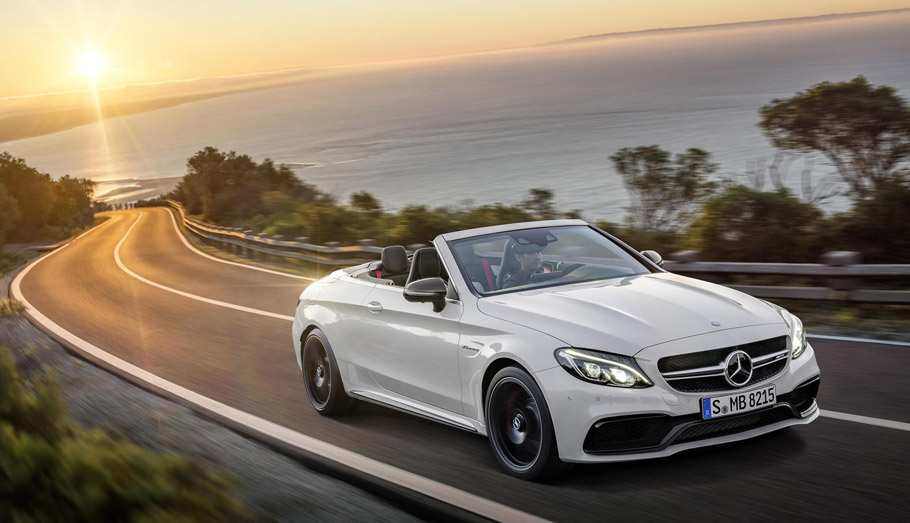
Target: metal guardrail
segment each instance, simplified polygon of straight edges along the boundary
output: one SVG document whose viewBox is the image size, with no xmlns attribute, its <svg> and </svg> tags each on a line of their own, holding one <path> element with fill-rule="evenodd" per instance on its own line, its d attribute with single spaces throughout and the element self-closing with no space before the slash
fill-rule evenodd
<svg viewBox="0 0 910 523">
<path fill-rule="evenodd" d="M 196 235 L 213 242 L 220 243 L 232 252 L 252 257 L 259 255 L 294 259 L 323 266 L 340 267 L 355 265 L 371 260 L 379 259 L 382 248 L 370 244 L 371 240 L 360 240 L 361 245 L 353 246 L 319 245 L 297 240 L 289 241 L 282 238 L 271 238 L 263 234 L 254 234 L 234 228 L 222 227 L 204 223 L 187 216 L 181 205 L 177 202 L 168 199 L 168 204 L 177 211 L 183 224 L 188 230 Z"/>
<path fill-rule="evenodd" d="M 766 298 L 809 300 L 824 300 L 871 303 L 910 304 L 910 291 L 904 290 L 862 288 L 864 284 L 877 281 L 892 284 L 900 280 L 905 288 L 910 281 L 910 265 L 900 264 L 868 264 L 852 263 L 844 265 L 837 264 L 839 259 L 858 260 L 860 254 L 851 252 L 825 253 L 822 258 L 829 262 L 818 264 L 753 263 L 716 262 L 691 262 L 669 261 L 664 264 L 664 268 L 672 272 L 725 285 L 757 297 Z M 730 280 L 738 276 L 752 277 L 781 276 L 796 279 L 818 281 L 821 286 L 750 285 L 731 283 Z"/>
<path fill-rule="evenodd" d="M 671 272 L 725 285 L 757 297 L 783 299 L 816 300 L 898 304 L 910 304 L 910 290 L 871 289 L 861 288 L 864 281 L 885 280 L 891 282 L 904 279 L 910 285 L 910 264 L 860 264 L 858 253 L 846 252 L 825 253 L 820 264 L 709 262 L 697 261 L 697 252 L 687 251 L 679 254 L 677 261 L 667 261 L 663 267 Z M 274 257 L 294 259 L 324 267 L 344 267 L 378 259 L 383 251 L 370 240 L 361 240 L 357 246 L 317 245 L 298 239 L 293 241 L 204 223 L 187 216 L 179 202 L 168 200 L 169 205 L 177 211 L 186 229 L 200 237 L 219 244 L 228 250 L 247 257 Z M 823 285 L 817 286 L 746 285 L 731 283 L 731 279 L 738 276 L 756 277 L 781 276 L 800 279 L 820 280 Z"/>
</svg>

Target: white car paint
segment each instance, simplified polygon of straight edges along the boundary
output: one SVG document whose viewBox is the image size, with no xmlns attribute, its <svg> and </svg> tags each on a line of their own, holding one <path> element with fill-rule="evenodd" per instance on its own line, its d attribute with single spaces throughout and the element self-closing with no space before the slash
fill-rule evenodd
<svg viewBox="0 0 910 523">
<path fill-rule="evenodd" d="M 348 394 L 484 434 L 483 379 L 492 366 L 504 357 L 529 371 L 544 393 L 553 419 L 560 459 L 571 462 L 604 462 L 660 457 L 691 448 L 740 440 L 792 425 L 809 423 L 818 417 L 817 405 L 799 417 L 745 432 L 670 446 L 659 451 L 603 455 L 585 453 L 581 445 L 592 424 L 607 417 L 641 414 L 690 415 L 700 413 L 699 400 L 705 393 L 681 393 L 670 387 L 657 369 L 657 360 L 665 356 L 733 346 L 788 334 L 789 328 L 775 308 L 768 303 L 732 289 L 666 272 L 641 258 L 654 273 L 481 297 L 463 276 L 447 243 L 459 239 L 526 228 L 588 225 L 581 220 L 556 220 L 484 228 L 440 235 L 433 242 L 459 299 L 448 299 L 442 312 L 434 313 L 430 304 L 404 301 L 402 287 L 380 285 L 354 278 L 341 269 L 309 286 L 302 294 L 293 325 L 293 343 L 299 365 L 302 338 L 307 329 L 317 327 L 327 335 Z M 554 350 L 564 347 L 576 347 L 632 356 L 653 383 L 652 387 L 627 389 L 586 382 L 570 374 L 555 360 Z M 775 384 L 779 395 L 820 374 L 811 345 L 798 359 L 787 358 L 786 368 L 772 379 L 735 391 L 740 392 Z"/>
</svg>

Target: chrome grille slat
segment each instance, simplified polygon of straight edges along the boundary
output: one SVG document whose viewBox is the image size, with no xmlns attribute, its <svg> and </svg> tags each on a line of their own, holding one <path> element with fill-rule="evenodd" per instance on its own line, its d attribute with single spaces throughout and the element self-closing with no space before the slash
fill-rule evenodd
<svg viewBox="0 0 910 523">
<path fill-rule="evenodd" d="M 711 375 L 722 375 L 724 368 L 722 364 L 710 367 L 705 367 L 688 370 L 663 373 L 662 375 L 666 379 L 677 379 L 689 377 L 695 377 Z"/>
</svg>

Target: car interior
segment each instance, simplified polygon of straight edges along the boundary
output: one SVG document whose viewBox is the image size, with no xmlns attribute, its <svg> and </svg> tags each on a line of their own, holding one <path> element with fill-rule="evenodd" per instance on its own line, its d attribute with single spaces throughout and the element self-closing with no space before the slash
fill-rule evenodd
<svg viewBox="0 0 910 523">
<path fill-rule="evenodd" d="M 384 285 L 403 287 L 410 282 L 425 278 L 440 277 L 448 283 L 449 278 L 439 258 L 437 250 L 433 247 L 429 247 L 418 249 L 410 257 L 403 246 L 396 245 L 383 248 L 380 260 L 356 267 L 350 274 L 352 277 Z"/>
</svg>

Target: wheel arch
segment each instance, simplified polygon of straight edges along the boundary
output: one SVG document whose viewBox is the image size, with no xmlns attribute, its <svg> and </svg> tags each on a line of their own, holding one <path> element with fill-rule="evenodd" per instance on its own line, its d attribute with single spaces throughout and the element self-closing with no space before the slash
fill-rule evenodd
<svg viewBox="0 0 910 523">
<path fill-rule="evenodd" d="M 304 327 L 299 340 L 302 344 L 305 341 L 310 332 L 321 327 L 315 323 L 311 323 Z"/>
<path fill-rule="evenodd" d="M 498 372 L 504 368 L 512 366 L 519 368 L 526 372 L 543 392 L 541 385 L 532 371 L 529 366 L 516 357 L 510 354 L 503 354 L 489 362 L 484 370 L 481 383 L 479 407 L 480 419 L 482 422 L 485 418 L 487 394 L 493 378 Z"/>
</svg>

